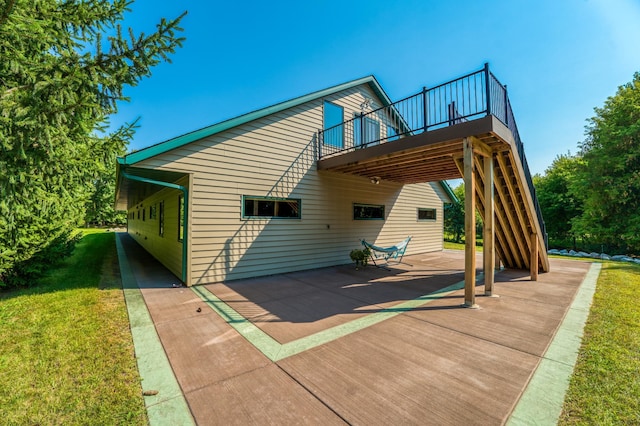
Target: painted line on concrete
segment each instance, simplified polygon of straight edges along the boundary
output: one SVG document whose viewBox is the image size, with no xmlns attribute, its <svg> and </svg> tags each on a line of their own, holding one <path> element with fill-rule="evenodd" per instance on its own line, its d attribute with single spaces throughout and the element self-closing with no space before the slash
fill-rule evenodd
<svg viewBox="0 0 640 426">
<path fill-rule="evenodd" d="M 507 422 L 508 426 L 533 425 L 556 425 L 561 414 L 565 396 L 575 365 L 581 344 L 584 329 L 589 313 L 602 263 L 592 263 L 564 319 L 558 329 L 555 336 L 541 360 L 539 365 Z"/>
<path fill-rule="evenodd" d="M 181 389 L 176 379 L 143 298 L 121 242 L 120 235 L 115 236 L 124 295 L 128 312 L 137 363 L 142 382 L 142 390 L 147 391 L 158 391 L 155 395 L 144 396 L 148 419 L 151 426 L 195 425 L 194 421 Z"/>
<path fill-rule="evenodd" d="M 464 280 L 415 299 L 403 302 L 388 308 L 384 308 L 379 311 L 284 344 L 278 342 L 254 324 L 249 321 L 203 286 L 194 286 L 190 289 L 197 295 L 223 319 L 273 362 L 292 356 L 361 330 L 398 315 L 429 303 L 464 288 Z M 477 277 L 478 282 L 484 278 L 481 272 Z"/>
<path fill-rule="evenodd" d="M 189 288 L 199 297 L 224 320 L 242 336 L 263 353 L 268 358 L 273 361 L 275 357 L 280 350 L 281 344 L 260 329 L 216 296 L 203 286 L 193 286 Z"/>
</svg>

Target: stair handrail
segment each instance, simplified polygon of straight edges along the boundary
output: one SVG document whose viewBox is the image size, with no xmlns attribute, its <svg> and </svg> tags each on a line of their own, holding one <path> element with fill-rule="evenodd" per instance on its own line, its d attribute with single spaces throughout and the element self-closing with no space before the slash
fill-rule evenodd
<svg viewBox="0 0 640 426">
<path fill-rule="evenodd" d="M 493 115 L 506 125 L 512 133 L 515 143 L 518 156 L 523 169 L 525 179 L 531 195 L 535 210 L 536 215 L 541 231 L 545 247 L 548 251 L 548 235 L 536 191 L 528 164 L 524 149 L 524 144 L 521 140 L 509 97 L 508 96 L 506 85 L 502 85 L 499 80 L 487 69 L 489 85 L 492 93 L 492 101 L 489 113 Z"/>
</svg>

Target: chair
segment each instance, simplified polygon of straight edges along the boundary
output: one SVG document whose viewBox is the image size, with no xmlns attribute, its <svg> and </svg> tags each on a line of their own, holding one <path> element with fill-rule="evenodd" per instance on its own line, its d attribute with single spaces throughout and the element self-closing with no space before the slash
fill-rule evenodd
<svg viewBox="0 0 640 426">
<path fill-rule="evenodd" d="M 396 260 L 398 264 L 401 263 L 407 247 L 412 237 L 408 236 L 407 238 L 395 245 L 390 247 L 382 247 L 376 246 L 367 242 L 363 239 L 361 241 L 362 245 L 370 251 L 370 257 L 375 266 L 379 266 L 376 262 L 376 260 L 383 259 L 388 264 L 390 259 Z"/>
</svg>

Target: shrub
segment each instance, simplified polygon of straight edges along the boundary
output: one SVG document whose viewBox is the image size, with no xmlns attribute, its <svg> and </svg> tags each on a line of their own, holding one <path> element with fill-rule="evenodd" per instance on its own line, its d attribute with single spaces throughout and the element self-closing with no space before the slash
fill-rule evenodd
<svg viewBox="0 0 640 426">
<path fill-rule="evenodd" d="M 51 243 L 28 259 L 17 263 L 10 269 L 5 271 L 0 277 L 0 289 L 4 289 L 20 287 L 28 287 L 49 268 L 59 264 L 72 253 L 76 245 L 82 238 L 82 233 L 69 231 L 54 239 Z"/>
<path fill-rule="evenodd" d="M 371 252 L 368 247 L 363 249 L 355 249 L 350 252 L 350 257 L 352 261 L 356 263 L 356 267 L 360 266 L 367 267 L 369 258 Z"/>
</svg>

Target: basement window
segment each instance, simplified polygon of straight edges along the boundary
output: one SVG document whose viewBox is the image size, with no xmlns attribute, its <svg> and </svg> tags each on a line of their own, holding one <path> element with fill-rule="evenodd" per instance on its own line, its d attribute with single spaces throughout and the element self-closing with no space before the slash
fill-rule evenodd
<svg viewBox="0 0 640 426">
<path fill-rule="evenodd" d="M 292 198 L 257 197 L 255 196 L 243 196 L 242 203 L 242 219 L 262 219 L 267 218 L 290 219 L 301 219 L 301 200 Z"/>
<path fill-rule="evenodd" d="M 353 220 L 384 220 L 385 216 L 385 205 L 379 205 L 361 204 L 353 203 Z"/>
<path fill-rule="evenodd" d="M 420 221 L 435 221 L 436 219 L 436 209 L 432 208 L 418 208 L 417 211 L 417 220 Z"/>
</svg>

